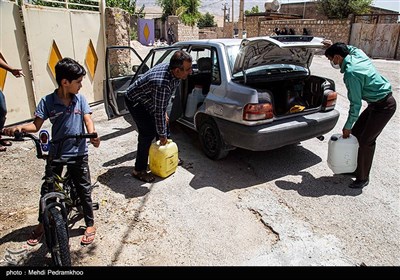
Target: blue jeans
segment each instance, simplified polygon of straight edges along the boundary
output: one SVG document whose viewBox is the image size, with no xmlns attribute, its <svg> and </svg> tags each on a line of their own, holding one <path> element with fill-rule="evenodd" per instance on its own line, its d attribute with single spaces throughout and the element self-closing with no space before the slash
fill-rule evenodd
<svg viewBox="0 0 400 280">
<path fill-rule="evenodd" d="M 5 97 L 2 91 L 0 89 L 0 130 L 3 129 L 5 123 L 7 111 Z"/>
</svg>

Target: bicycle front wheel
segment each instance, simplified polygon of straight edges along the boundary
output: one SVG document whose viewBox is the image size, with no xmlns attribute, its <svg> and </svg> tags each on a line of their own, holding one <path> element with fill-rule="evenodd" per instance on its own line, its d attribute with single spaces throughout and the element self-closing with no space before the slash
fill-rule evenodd
<svg viewBox="0 0 400 280">
<path fill-rule="evenodd" d="M 71 261 L 69 245 L 68 229 L 61 212 L 55 207 L 49 208 L 49 215 L 50 215 L 49 219 L 50 241 L 50 245 L 49 247 L 54 265 L 57 266 L 71 266 Z"/>
</svg>

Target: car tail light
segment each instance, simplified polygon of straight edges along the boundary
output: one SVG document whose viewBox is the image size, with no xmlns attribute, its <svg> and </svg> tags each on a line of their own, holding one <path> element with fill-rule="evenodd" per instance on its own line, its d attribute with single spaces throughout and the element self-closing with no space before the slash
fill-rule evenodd
<svg viewBox="0 0 400 280">
<path fill-rule="evenodd" d="M 334 108 L 336 104 L 337 96 L 337 92 L 333 91 L 331 91 L 327 94 L 325 94 L 323 103 L 322 104 L 322 110 L 324 111 L 328 111 L 334 109 Z"/>
<path fill-rule="evenodd" d="M 255 121 L 274 118 L 273 117 L 273 111 L 271 103 L 262 103 L 258 104 L 247 104 L 244 108 L 243 115 L 243 119 L 247 121 Z"/>
</svg>

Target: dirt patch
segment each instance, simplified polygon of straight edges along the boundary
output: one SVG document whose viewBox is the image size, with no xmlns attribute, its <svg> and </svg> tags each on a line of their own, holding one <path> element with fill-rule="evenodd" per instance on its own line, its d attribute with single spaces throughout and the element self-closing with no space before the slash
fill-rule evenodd
<svg viewBox="0 0 400 280">
<path fill-rule="evenodd" d="M 80 245 L 83 222 L 78 216 L 70 224 L 70 242 L 73 266 L 179 266 L 183 265 L 204 266 L 234 265 L 315 266 L 344 266 L 365 264 L 369 266 L 399 266 L 399 211 L 398 136 L 392 131 L 399 131 L 399 112 L 394 116 L 379 138 L 369 187 L 359 190 L 352 190 L 347 187 L 351 179 L 344 176 L 334 176 L 326 163 L 329 133 L 324 141 L 313 139 L 272 151 L 254 152 L 238 149 L 230 152 L 224 161 L 210 161 L 201 151 L 196 133 L 179 125 L 172 125 L 172 135 L 179 148 L 179 154 L 185 161 L 172 176 L 165 179 L 157 178 L 153 184 L 143 184 L 130 175 L 136 156 L 137 133 L 131 119 L 122 117 L 108 121 L 102 104 L 93 107 L 93 116 L 97 130 L 103 140 L 99 148 L 90 147 L 89 154 L 92 182 L 98 181 L 93 191 L 93 200 L 100 203 L 100 209 L 95 211 L 96 237 L 94 244 L 84 247 Z M 36 158 L 32 142 L 17 142 L 4 153 L 0 153 L 0 266 L 49 266 L 52 262 L 44 244 L 33 247 L 26 246 L 26 239 L 36 223 L 40 187 L 44 170 L 44 163 Z M 332 133 L 341 132 L 348 109 L 346 91 L 340 73 L 331 68 L 325 57 L 314 57 L 315 71 L 323 72 L 336 81 L 339 94 L 337 108 L 342 115 Z M 399 94 L 399 76 L 390 69 L 400 66 L 397 61 L 374 61 L 381 71 L 392 80 L 395 96 Z"/>
<path fill-rule="evenodd" d="M 93 116 L 97 130 L 102 139 L 100 148 L 89 147 L 92 182 L 98 181 L 93 191 L 93 199 L 100 204 L 99 210 L 95 211 L 95 224 L 97 231 L 95 242 L 88 246 L 80 246 L 80 238 L 84 231 L 82 218 L 72 219 L 70 226 L 70 242 L 73 264 L 81 266 L 138 265 L 214 265 L 241 264 L 250 250 L 257 251 L 262 243 L 264 248 L 273 241 L 273 234 L 269 234 L 261 223 L 253 223 L 255 216 L 252 212 L 235 206 L 234 195 L 223 193 L 213 188 L 193 189 L 189 185 L 193 175 L 188 170 L 193 169 L 194 162 L 187 158 L 183 167 L 179 167 L 175 174 L 163 180 L 159 178 L 152 184 L 144 184 L 130 176 L 135 160 L 137 134 L 130 118 L 121 117 L 111 121 L 107 121 L 102 104 L 94 108 Z M 34 247 L 26 246 L 26 239 L 37 223 L 37 213 L 40 187 L 44 170 L 44 163 L 35 157 L 35 151 L 31 142 L 22 142 L 15 142 L 0 158 L 2 169 L 0 187 L 2 193 L 0 215 L 2 222 L 0 230 L 0 256 L 2 256 L 2 265 L 9 265 L 10 251 L 16 253 L 12 256 L 17 265 L 51 266 L 51 258 L 44 243 Z M 180 145 L 181 152 L 191 148 Z M 239 248 L 244 249 L 242 254 L 237 253 Z M 207 203 L 219 205 L 211 208 Z"/>
</svg>

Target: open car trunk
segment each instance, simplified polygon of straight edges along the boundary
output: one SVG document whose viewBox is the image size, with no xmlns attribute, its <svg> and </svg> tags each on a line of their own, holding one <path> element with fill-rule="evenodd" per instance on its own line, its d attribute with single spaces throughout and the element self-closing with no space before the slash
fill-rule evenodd
<svg viewBox="0 0 400 280">
<path fill-rule="evenodd" d="M 308 113 L 320 110 L 323 100 L 325 90 L 334 90 L 334 85 L 329 80 L 316 76 L 310 76 L 306 78 L 287 80 L 284 82 L 280 81 L 260 82 L 247 82 L 246 85 L 255 89 L 259 92 L 259 102 L 271 102 L 273 105 L 275 117 L 282 117 L 288 115 L 300 113 Z"/>
</svg>

